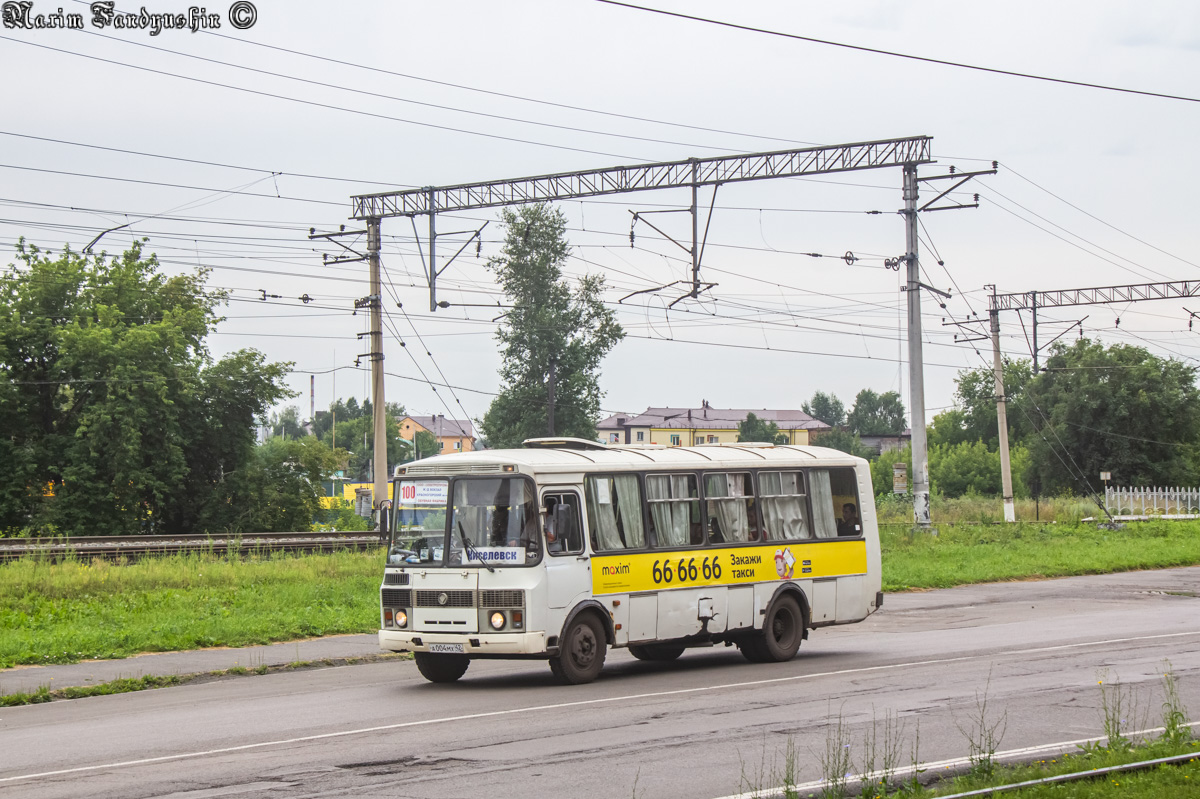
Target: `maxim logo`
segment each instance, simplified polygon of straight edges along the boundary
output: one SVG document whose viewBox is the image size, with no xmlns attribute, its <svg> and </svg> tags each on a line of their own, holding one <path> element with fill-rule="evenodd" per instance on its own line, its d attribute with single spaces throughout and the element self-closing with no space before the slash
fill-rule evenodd
<svg viewBox="0 0 1200 799">
<path fill-rule="evenodd" d="M 609 576 L 626 575 L 630 573 L 630 565 L 626 563 L 610 566 L 606 565 L 601 568 L 601 576 Z"/>
</svg>

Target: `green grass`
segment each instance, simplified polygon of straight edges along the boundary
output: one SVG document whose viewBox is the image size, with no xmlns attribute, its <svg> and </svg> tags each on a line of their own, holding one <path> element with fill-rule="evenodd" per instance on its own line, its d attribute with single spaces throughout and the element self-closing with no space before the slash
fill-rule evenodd
<svg viewBox="0 0 1200 799">
<path fill-rule="evenodd" d="M 52 563 L 31 558 L 0 565 L 0 668 L 23 664 L 44 664 L 127 657 L 134 654 L 225 646 L 246 646 L 335 634 L 373 632 L 378 626 L 377 590 L 383 569 L 381 551 L 313 555 L 236 558 L 196 555 L 145 559 L 125 566 L 100 561 Z M 882 532 L 884 591 L 947 587 L 964 584 L 1200 564 L 1200 521 L 1158 521 L 1130 523 L 1124 530 L 1106 531 L 1093 524 L 941 524 L 937 536 L 912 531 L 908 525 L 883 525 Z"/>
<path fill-rule="evenodd" d="M 29 558 L 0 566 L 0 667 L 126 657 L 136 653 L 186 650 L 218 646 L 245 646 L 343 633 L 363 633 L 378 629 L 377 591 L 382 572 L 383 554 L 377 552 L 343 552 L 317 556 L 227 559 L 197 555 L 145 559 L 129 565 L 113 565 L 102 561 L 50 563 Z"/>
<path fill-rule="evenodd" d="M 996 795 L 1016 799 L 1107 799 L 1112 796 L 1127 799 L 1163 799 L 1197 795 L 1200 791 L 1200 744 L 1195 741 L 1179 744 L 1153 741 L 1126 751 L 1111 751 L 1097 747 L 1051 759 L 1035 761 L 1028 764 L 998 767 L 992 778 L 986 778 L 967 774 L 918 790 L 904 791 L 903 795 L 917 799 L 927 799 L 989 787 L 1012 784 L 1044 778 L 1195 752 L 1196 758 L 1179 765 L 1162 765 L 1145 770 L 1118 773 L 1052 785 L 1034 786 Z"/>
<path fill-rule="evenodd" d="M 938 535 L 913 531 L 910 525 L 882 525 L 883 589 L 890 592 L 926 588 L 943 588 L 963 584 L 1103 573 L 1200 564 L 1200 521 L 1152 521 L 1128 523 L 1123 530 L 1107 530 L 1090 523 L 1073 524 L 937 525 Z"/>
</svg>

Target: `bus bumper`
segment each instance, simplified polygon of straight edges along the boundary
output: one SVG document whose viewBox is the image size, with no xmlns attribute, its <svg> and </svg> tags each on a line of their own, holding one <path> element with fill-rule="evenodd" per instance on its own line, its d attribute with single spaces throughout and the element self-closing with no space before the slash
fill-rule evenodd
<svg viewBox="0 0 1200 799">
<path fill-rule="evenodd" d="M 481 656 L 494 655 L 530 655 L 547 654 L 545 632 L 517 633 L 500 633 L 456 634 L 387 630 L 380 629 L 379 634 L 379 645 L 381 649 L 400 652 L 430 652 L 430 644 L 461 644 L 465 654 Z"/>
</svg>

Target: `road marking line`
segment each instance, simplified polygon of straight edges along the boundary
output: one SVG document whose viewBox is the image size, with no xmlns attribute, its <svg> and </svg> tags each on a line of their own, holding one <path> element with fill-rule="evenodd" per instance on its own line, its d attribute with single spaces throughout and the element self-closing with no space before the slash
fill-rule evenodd
<svg viewBox="0 0 1200 799">
<path fill-rule="evenodd" d="M 859 674 L 983 659 L 997 655 L 970 655 L 840 670 L 698 687 L 499 710 L 407 722 L 226 747 L 196 752 L 184 753 L 6 777 L 0 778 L 0 783 L 187 759 L 364 734 L 446 723 L 569 708 L 741 688 L 851 674 Z M 1034 654 L 1061 650 L 1200 635 L 1200 630 L 1123 638 L 1005 651 L 1004 656 Z"/>
<path fill-rule="evenodd" d="M 1068 751 L 1081 745 L 1106 740 L 1105 735 L 1095 737 L 1040 745 L 1009 750 L 995 753 L 994 758 L 998 760 L 1012 760 L 1039 754 Z M 810 790 L 818 790 L 827 786 L 828 782 L 823 779 L 801 784 L 778 787 L 719 797 L 716 799 L 770 799 L 787 795 L 789 790 L 794 793 Z M 956 758 L 901 767 L 892 772 L 892 777 L 901 777 L 917 770 L 923 771 L 971 765 L 971 757 Z M 1125 736 L 1130 738 L 1164 732 L 1163 726 L 1126 733 Z M 882 771 L 877 771 L 867 775 L 856 775 L 847 778 L 846 783 L 859 782 L 863 776 L 874 779 L 884 776 Z M 1200 726 L 1200 721 L 1189 723 L 1183 726 L 1194 727 Z"/>
</svg>

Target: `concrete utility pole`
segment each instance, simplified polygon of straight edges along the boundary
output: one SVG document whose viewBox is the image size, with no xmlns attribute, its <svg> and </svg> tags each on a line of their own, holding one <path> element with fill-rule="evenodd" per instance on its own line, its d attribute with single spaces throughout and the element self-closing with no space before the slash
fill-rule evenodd
<svg viewBox="0 0 1200 799">
<path fill-rule="evenodd" d="M 930 527 L 929 480 L 925 418 L 923 371 L 923 358 L 920 292 L 921 287 L 918 254 L 918 221 L 917 216 L 918 184 L 916 163 L 903 166 L 903 180 L 904 214 L 906 229 L 906 245 L 908 320 L 908 341 L 913 470 L 914 522 L 921 527 Z"/>
<path fill-rule="evenodd" d="M 549 364 L 548 387 L 548 413 L 547 436 L 556 436 L 555 427 L 556 380 L 556 358 L 551 357 Z"/>
<path fill-rule="evenodd" d="M 1002 478 L 1002 493 L 1005 522 L 1015 522 L 1015 512 L 1012 483 L 1006 412 L 1006 401 L 1004 388 L 1002 362 L 999 334 L 1000 330 L 999 319 L 999 312 L 995 307 L 994 298 L 990 314 L 990 325 L 993 350 L 993 366 L 999 437 L 999 444 Z M 993 299 L 995 294 L 993 286 Z"/>
<path fill-rule="evenodd" d="M 381 306 L 380 254 L 381 246 L 381 218 L 374 217 L 367 220 L 367 249 L 370 272 L 370 332 L 371 350 L 369 354 L 372 367 L 372 397 L 374 438 L 372 469 L 373 475 L 373 509 L 379 509 L 383 501 L 387 499 L 387 486 L 388 474 L 387 461 L 383 353 Z"/>
</svg>

